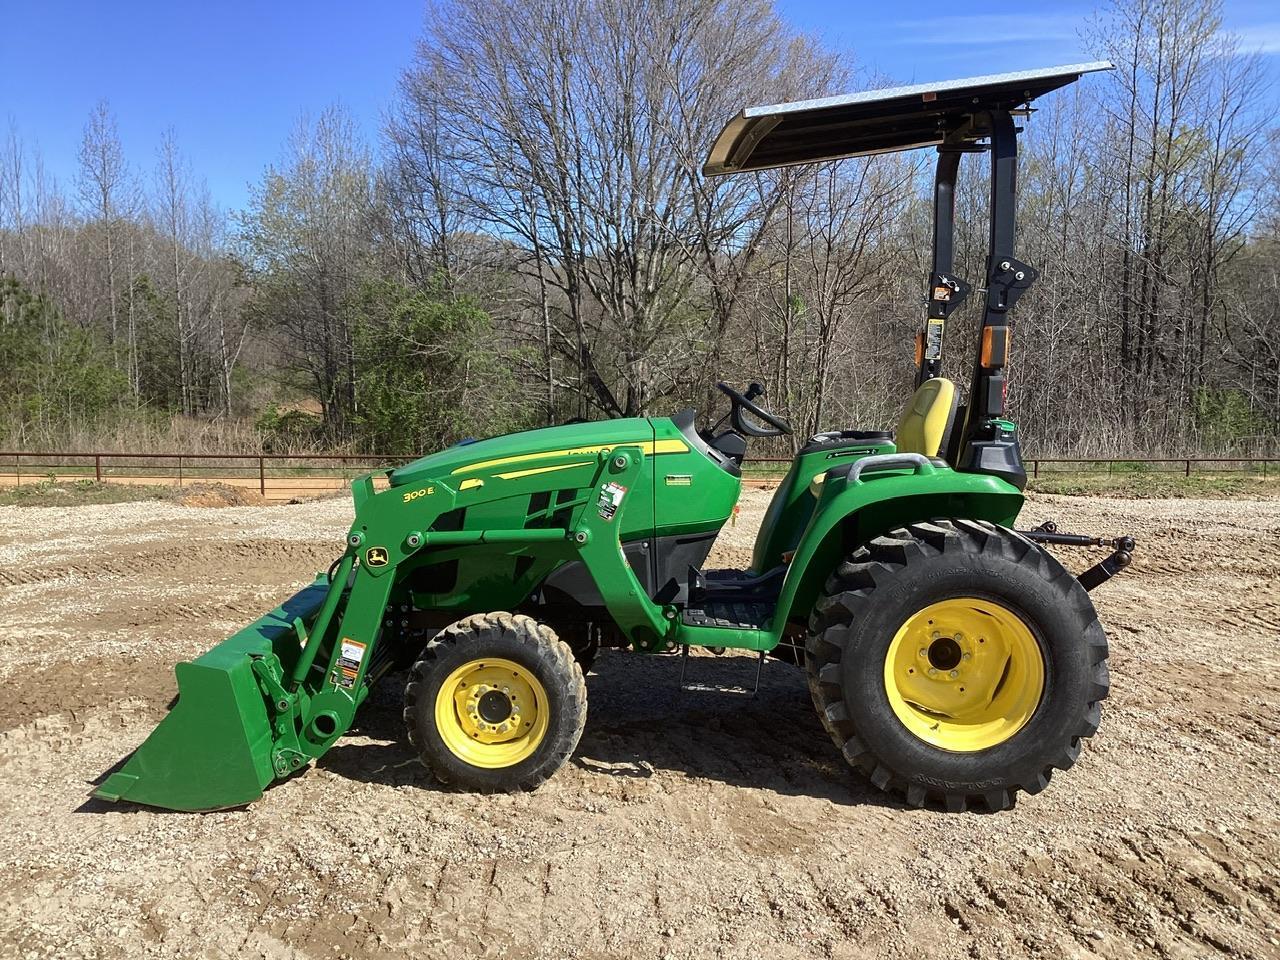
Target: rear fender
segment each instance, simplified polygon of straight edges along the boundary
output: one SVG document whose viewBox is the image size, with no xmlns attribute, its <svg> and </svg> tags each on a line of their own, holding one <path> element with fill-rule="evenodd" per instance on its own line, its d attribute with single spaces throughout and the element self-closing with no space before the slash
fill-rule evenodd
<svg viewBox="0 0 1280 960">
<path fill-rule="evenodd" d="M 989 475 L 956 472 L 945 466 L 930 465 L 911 474 L 902 469 L 867 473 L 850 481 L 836 476 L 824 484 L 816 509 L 792 557 L 774 617 L 775 634 L 788 620 L 807 621 L 826 581 L 839 562 L 860 545 L 891 530 L 913 523 L 940 518 L 965 518 L 985 520 L 1012 528 L 1023 502 L 1023 495 L 1015 486 Z"/>
</svg>

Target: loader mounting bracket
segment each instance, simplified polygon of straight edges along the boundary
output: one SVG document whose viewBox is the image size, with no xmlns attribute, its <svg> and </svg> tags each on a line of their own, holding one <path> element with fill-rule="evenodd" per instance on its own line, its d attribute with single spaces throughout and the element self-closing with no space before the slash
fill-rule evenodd
<svg viewBox="0 0 1280 960">
<path fill-rule="evenodd" d="M 252 670 L 269 704 L 275 744 L 272 750 L 272 766 L 277 776 L 286 776 L 304 765 L 310 758 L 302 749 L 298 736 L 298 695 L 287 691 L 283 685 L 284 672 L 278 657 L 273 654 L 252 657 Z M 301 622 L 295 621 L 295 631 Z"/>
</svg>

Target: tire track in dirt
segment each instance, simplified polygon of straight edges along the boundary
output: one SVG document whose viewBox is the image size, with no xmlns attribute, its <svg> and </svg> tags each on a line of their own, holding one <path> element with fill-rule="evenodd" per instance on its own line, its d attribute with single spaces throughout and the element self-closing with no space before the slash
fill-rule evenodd
<svg viewBox="0 0 1280 960">
<path fill-rule="evenodd" d="M 164 573 L 186 582 L 196 582 L 208 574 L 224 580 L 232 570 L 238 575 L 266 572 L 274 579 L 284 570 L 309 565 L 327 567 L 339 551 L 331 545 L 290 540 L 268 540 L 252 543 L 233 541 L 195 541 L 188 543 L 117 549 L 108 554 L 95 553 L 61 563 L 0 567 L 0 586 L 15 586 L 45 584 L 65 580 L 95 582 L 136 579 L 151 574 Z"/>
<path fill-rule="evenodd" d="M 37 718 L 65 715 L 80 729 L 84 729 L 79 718 L 97 706 L 119 700 L 138 700 L 146 706 L 156 721 L 163 714 L 165 706 L 178 694 L 172 665 L 102 657 L 91 657 L 71 663 L 53 663 L 34 668 L 5 683 L 5 696 L 0 699 L 0 733 L 28 724 Z"/>
<path fill-rule="evenodd" d="M 15 614 L 30 648 L 30 686 L 8 674 L 0 704 L 0 765 L 9 787 L 0 797 L 0 880 L 11 894 L 0 905 L 0 952 L 122 957 L 257 954 L 272 957 L 442 955 L 834 958 L 920 956 L 992 959 L 1026 955 L 1090 957 L 1280 957 L 1280 816 L 1274 796 L 1280 728 L 1280 655 L 1274 643 L 1280 504 L 1148 503 L 1032 498 L 1027 525 L 1054 513 L 1064 529 L 1138 534 L 1136 566 L 1096 593 L 1112 646 L 1113 693 L 1101 729 L 1074 769 L 1006 814 L 957 816 L 905 809 L 847 769 L 813 713 L 801 672 L 769 661 L 756 698 L 678 692 L 679 659 L 604 652 L 588 681 L 591 714 L 575 761 L 535 794 L 479 798 L 439 789 L 424 778 L 401 739 L 396 674 L 372 693 L 351 733 L 312 769 L 275 787 L 247 810 L 188 816 L 104 805 L 76 814 L 91 781 L 141 741 L 173 692 L 171 653 L 197 652 L 272 606 L 329 560 L 348 513 L 335 508 L 176 512 L 151 521 L 137 512 L 60 511 L 59 522 L 80 529 L 74 546 L 0 510 L 0 553 L 61 574 L 0 586 L 0 611 Z M 696 679 L 749 684 L 755 666 L 751 657 L 696 657 L 688 664 Z M 745 554 L 765 497 L 749 493 L 740 524 L 727 529 L 715 563 Z M 91 603 L 74 603 L 81 584 L 98 593 Z"/>
</svg>

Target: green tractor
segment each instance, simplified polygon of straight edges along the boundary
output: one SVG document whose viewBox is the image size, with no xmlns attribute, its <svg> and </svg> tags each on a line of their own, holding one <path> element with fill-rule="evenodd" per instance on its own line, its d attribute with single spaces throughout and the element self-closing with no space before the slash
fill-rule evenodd
<svg viewBox="0 0 1280 960">
<path fill-rule="evenodd" d="M 572 755 L 587 721 L 586 671 L 601 645 L 686 655 L 691 647 L 739 649 L 804 665 L 817 714 L 843 756 L 881 789 L 957 811 L 975 802 L 1000 810 L 1072 764 L 1100 721 L 1100 703 L 1108 693 L 1107 642 L 1088 592 L 1127 564 L 1133 541 L 1062 534 L 1049 526 L 1015 533 L 1025 482 L 1015 425 L 1004 417 L 1010 309 L 1037 273 L 1014 257 L 1015 120 L 1035 98 L 1109 64 L 1087 64 L 744 110 L 726 125 L 703 171 L 710 176 L 936 145 L 935 231 L 927 313 L 917 344 L 918 384 L 895 431 L 841 430 L 812 436 L 801 448 L 770 502 L 748 571 L 705 570 L 702 564 L 739 498 L 748 439 L 787 435 L 790 425 L 761 405 L 762 389 L 720 386 L 730 407 L 717 426 L 700 430 L 693 409 L 672 416 L 568 424 L 460 444 L 354 483 L 355 516 L 342 556 L 317 581 L 197 659 L 177 665 L 179 699 L 146 741 L 96 788 L 95 796 L 188 811 L 243 806 L 321 756 L 346 732 L 375 682 L 407 666 L 404 712 L 408 741 L 440 781 L 474 791 L 532 790 Z M 944 322 L 971 288 L 952 273 L 953 193 L 960 155 L 984 151 L 991 157 L 990 248 L 979 347 L 966 404 L 940 375 Z M 1078 577 L 1071 574 L 1043 546 L 1047 543 L 1111 546 L 1113 553 Z"/>
</svg>

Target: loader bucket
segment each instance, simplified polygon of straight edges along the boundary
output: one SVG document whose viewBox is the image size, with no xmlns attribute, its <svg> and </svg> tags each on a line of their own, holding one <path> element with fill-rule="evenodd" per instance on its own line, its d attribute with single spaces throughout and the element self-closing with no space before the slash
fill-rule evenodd
<svg viewBox="0 0 1280 960">
<path fill-rule="evenodd" d="M 175 706 L 136 751 L 93 792 L 93 796 L 111 801 L 121 800 L 185 811 L 211 810 L 244 805 L 259 798 L 275 777 L 272 765 L 273 732 L 267 705 L 252 668 L 252 655 L 275 654 L 289 664 L 299 655 L 295 620 L 312 623 L 330 587 L 323 577 L 273 611 L 195 659 L 175 666 L 179 692 Z"/>
</svg>

